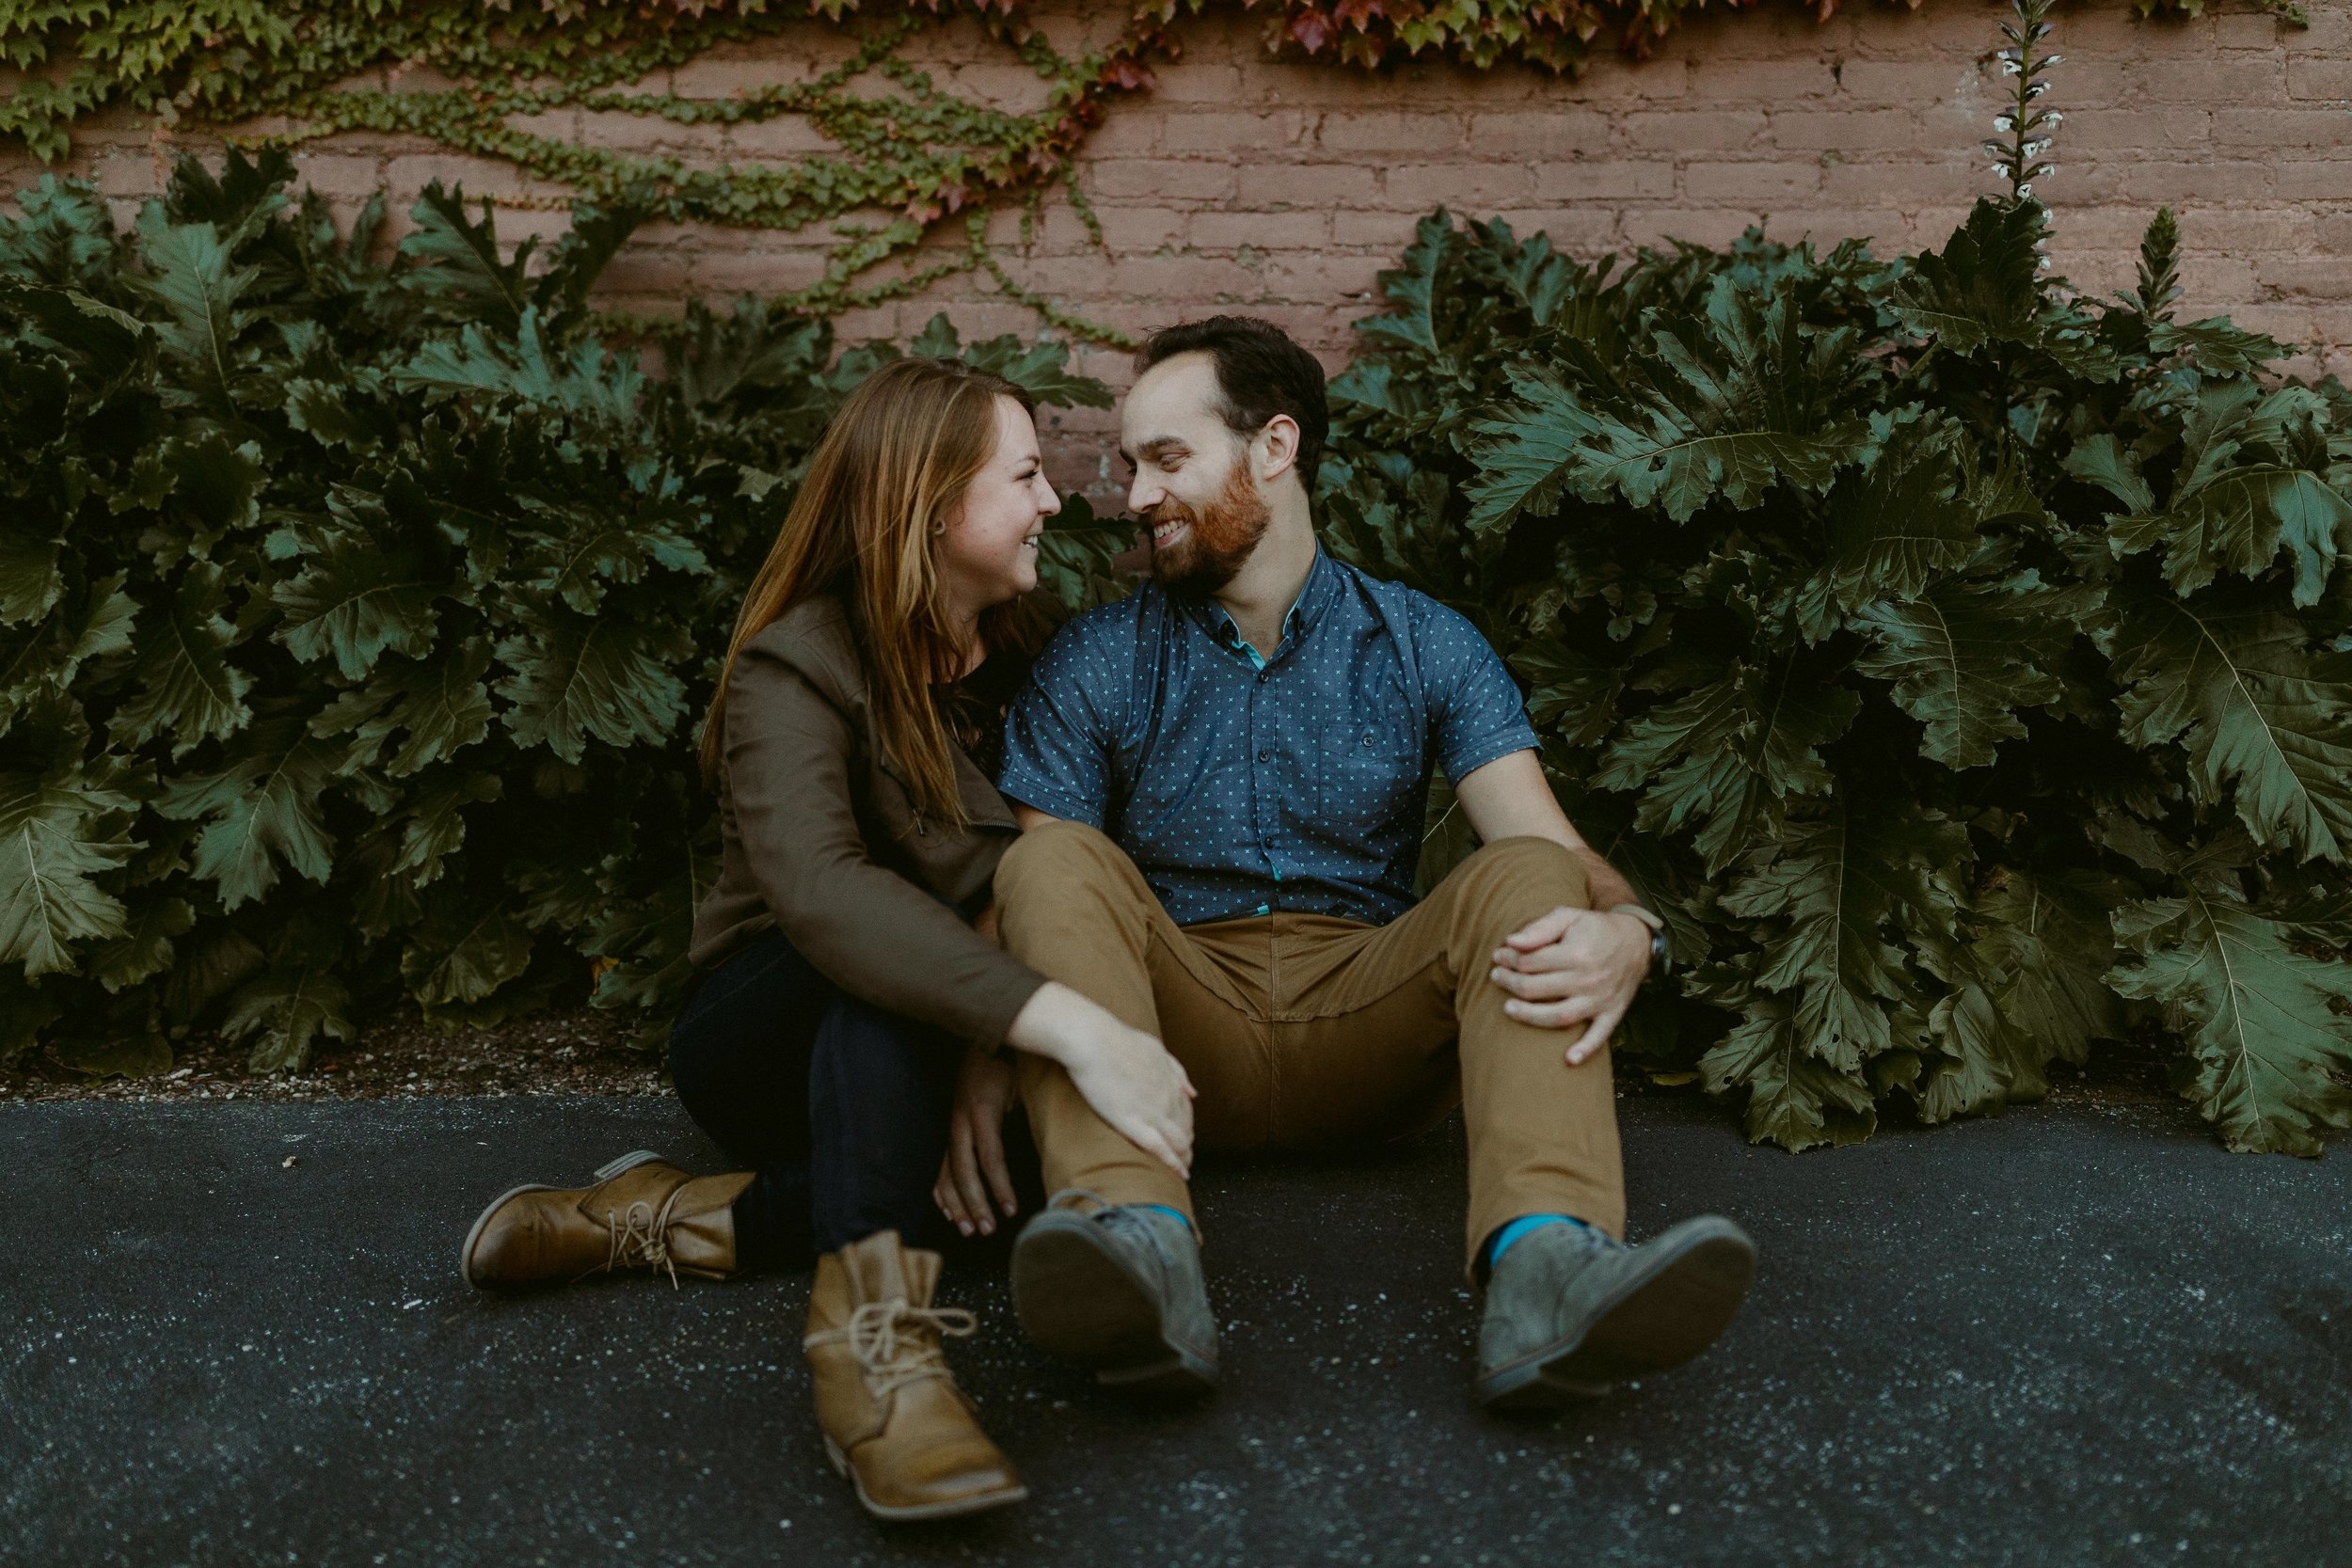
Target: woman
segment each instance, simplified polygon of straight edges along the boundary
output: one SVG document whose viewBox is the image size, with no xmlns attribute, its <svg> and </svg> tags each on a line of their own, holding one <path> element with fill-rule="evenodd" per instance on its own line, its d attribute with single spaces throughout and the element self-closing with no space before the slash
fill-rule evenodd
<svg viewBox="0 0 2352 1568">
<path fill-rule="evenodd" d="M 480 1286 L 532 1285 L 622 1266 L 721 1277 L 817 1259 L 805 1342 L 827 1452 L 870 1512 L 889 1519 L 941 1517 L 1000 1506 L 1026 1496 L 1014 1468 L 987 1438 L 944 1361 L 940 1336 L 971 1333 L 970 1315 L 930 1307 L 941 1258 L 906 1243 L 937 1227 L 933 1195 L 966 1232 L 994 1230 L 991 1200 L 1010 1215 L 1015 1196 L 990 1138 L 1011 1090 L 1006 1044 L 1060 1060 L 1105 1118 L 1179 1169 L 1189 1163 L 1189 1085 L 1158 1042 L 1010 958 L 984 934 L 994 863 L 1018 830 L 991 781 L 1004 706 L 1051 623 L 1036 597 L 1038 536 L 1060 504 L 1041 472 L 1030 398 L 1013 383 L 957 362 L 911 357 L 883 367 L 850 394 L 828 429 L 739 618 L 701 740 L 701 763 L 722 803 L 722 874 L 698 909 L 690 957 L 698 975 L 670 1037 L 673 1078 L 686 1110 L 746 1171 L 697 1178 L 644 1150 L 612 1163 L 587 1190 L 519 1189 L 490 1206 L 466 1244 L 466 1276 Z M 964 1104 L 957 1158 L 946 1159 L 961 1064 Z"/>
</svg>

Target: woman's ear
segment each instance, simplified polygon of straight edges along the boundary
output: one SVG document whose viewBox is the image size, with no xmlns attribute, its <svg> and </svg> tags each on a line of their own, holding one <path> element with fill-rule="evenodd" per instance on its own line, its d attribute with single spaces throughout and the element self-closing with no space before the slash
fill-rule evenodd
<svg viewBox="0 0 2352 1568">
<path fill-rule="evenodd" d="M 1287 414 L 1276 414 L 1261 430 L 1253 442 L 1256 477 L 1261 484 L 1269 483 L 1294 468 L 1298 455 L 1299 432 L 1295 420 Z"/>
</svg>

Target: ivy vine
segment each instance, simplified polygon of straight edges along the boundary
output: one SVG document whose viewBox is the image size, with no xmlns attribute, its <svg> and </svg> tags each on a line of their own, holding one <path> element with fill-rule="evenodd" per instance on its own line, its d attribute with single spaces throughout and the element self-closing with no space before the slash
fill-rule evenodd
<svg viewBox="0 0 2352 1568">
<path fill-rule="evenodd" d="M 1152 65 L 1180 52 L 1176 25 L 1210 0 L 1137 0 L 1120 37 L 1091 54 L 1064 55 L 1011 0 L 356 0 L 296 8 L 258 0 L 0 0 L 0 59 L 21 75 L 0 98 L 0 137 L 16 137 L 45 162 L 68 153 L 76 123 L 111 109 L 215 128 L 267 125 L 231 136 L 245 146 L 288 145 L 357 130 L 420 135 L 459 152 L 502 161 L 602 205 L 629 207 L 650 217 L 791 231 L 825 226 L 834 234 L 821 277 L 776 303 L 821 316 L 911 294 L 953 273 L 986 272 L 1007 294 L 1074 336 L 1118 343 L 1121 333 L 1069 315 L 1014 279 L 985 241 L 985 215 L 1002 201 L 1025 202 L 1025 231 L 1047 194 L 1059 186 L 1099 244 L 1100 230 L 1075 180 L 1074 155 L 1114 96 L 1149 86 Z M 1606 35 L 1638 55 L 1707 0 L 1239 0 L 1263 16 L 1267 47 L 1368 68 L 1435 57 L 1484 68 L 1514 60 L 1573 74 Z M 568 109 L 642 114 L 683 125 L 740 125 L 800 115 L 839 150 L 790 161 L 732 161 L 717 166 L 593 147 L 520 127 L 531 117 Z M 850 57 L 813 79 L 706 100 L 636 87 L 718 47 L 769 37 L 813 17 L 849 31 L 857 43 Z M 1047 92 L 1041 108 L 1021 114 L 955 98 L 900 56 L 910 40 L 956 17 L 974 18 L 1038 74 Z M 913 254 L 943 223 L 963 214 L 964 245 L 922 261 Z M 2141 13 L 2198 14 L 2205 0 L 2128 0 Z M 2295 0 L 2263 0 L 2267 8 L 2300 24 Z M 427 86 L 402 82 L 405 67 L 428 68 Z M 861 92 L 855 84 L 877 77 L 893 90 Z M 893 213 L 888 222 L 857 223 L 853 214 Z M 1825 19 L 1840 0 L 1806 0 Z"/>
</svg>

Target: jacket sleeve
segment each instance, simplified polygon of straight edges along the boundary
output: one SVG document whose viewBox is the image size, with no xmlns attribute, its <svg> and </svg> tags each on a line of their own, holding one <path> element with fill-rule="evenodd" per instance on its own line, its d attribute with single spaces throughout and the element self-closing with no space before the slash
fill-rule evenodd
<svg viewBox="0 0 2352 1568">
<path fill-rule="evenodd" d="M 850 720 L 776 652 L 752 641 L 740 649 L 723 706 L 724 761 L 739 836 L 761 894 L 786 938 L 821 972 L 847 991 L 886 1011 L 904 1014 L 987 1046 L 1001 1044 L 1014 1018 L 1044 979 L 970 927 L 947 906 L 911 880 L 871 860 L 852 805 Z"/>
</svg>

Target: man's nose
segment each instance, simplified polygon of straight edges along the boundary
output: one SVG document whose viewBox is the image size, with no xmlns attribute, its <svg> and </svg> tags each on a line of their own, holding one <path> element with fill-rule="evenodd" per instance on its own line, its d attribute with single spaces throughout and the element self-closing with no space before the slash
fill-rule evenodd
<svg viewBox="0 0 2352 1568">
<path fill-rule="evenodd" d="M 1138 515 L 1146 515 L 1165 499 L 1165 488 L 1156 481 L 1139 473 L 1131 483 L 1128 499 L 1129 510 Z"/>
</svg>

